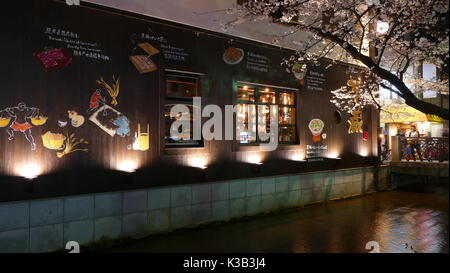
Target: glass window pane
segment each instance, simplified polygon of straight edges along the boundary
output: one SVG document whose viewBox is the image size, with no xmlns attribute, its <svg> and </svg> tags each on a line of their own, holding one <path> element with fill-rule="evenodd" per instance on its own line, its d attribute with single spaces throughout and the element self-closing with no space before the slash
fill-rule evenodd
<svg viewBox="0 0 450 273">
<path fill-rule="evenodd" d="M 294 93 L 290 92 L 282 92 L 281 91 L 280 96 L 279 104 L 286 105 L 294 105 Z"/>
<path fill-rule="evenodd" d="M 293 125 L 295 124 L 295 108 L 289 107 L 279 107 L 279 124 L 284 125 L 288 124 Z"/>
<path fill-rule="evenodd" d="M 250 103 L 255 102 L 255 90 L 250 88 L 247 86 L 240 86 L 242 87 L 238 87 L 237 100 L 238 102 L 243 103 Z"/>
<path fill-rule="evenodd" d="M 176 117 L 170 118 L 170 109 L 176 104 L 166 104 L 165 107 L 164 118 L 165 116 L 165 142 L 166 146 L 197 146 L 201 145 L 201 141 L 197 140 L 193 140 L 193 105 L 186 105 L 189 109 L 189 113 L 179 113 Z M 179 120 L 183 114 L 190 114 L 190 128 L 181 128 L 180 126 L 178 133 L 180 134 L 177 136 L 172 136 L 170 132 L 170 128 L 174 121 Z M 181 130 L 184 129 L 184 131 Z"/>
<path fill-rule="evenodd" d="M 295 92 L 285 91 L 280 91 L 266 87 L 260 88 L 253 88 L 249 85 L 238 86 L 237 95 L 237 124 L 236 133 L 240 143 L 256 143 L 269 142 L 269 135 L 279 134 L 279 141 L 283 143 L 296 143 L 296 128 Z M 270 121 L 278 122 L 279 131 L 271 132 Z M 278 108 L 270 108 L 278 105 Z"/>
<path fill-rule="evenodd" d="M 276 104 L 276 93 L 268 88 L 263 89 L 259 90 L 259 103 L 268 104 Z"/>
<path fill-rule="evenodd" d="M 166 86 L 166 97 L 185 98 L 191 98 L 197 96 L 197 79 L 189 77 L 178 76 L 174 75 L 167 75 Z"/>
<path fill-rule="evenodd" d="M 270 107 L 266 105 L 258 105 L 258 117 L 257 115 L 258 123 L 258 132 L 259 140 L 262 141 L 262 139 L 268 139 L 261 136 L 264 135 L 268 133 L 270 133 Z"/>
<path fill-rule="evenodd" d="M 288 142 L 292 143 L 295 142 L 296 138 L 295 131 L 295 126 L 281 126 L 279 129 L 279 142 Z"/>
<path fill-rule="evenodd" d="M 236 124 L 237 126 L 237 130 L 236 132 L 240 142 L 244 144 L 254 142 L 256 141 L 256 105 L 242 104 L 238 104 L 236 114 L 237 120 Z"/>
</svg>

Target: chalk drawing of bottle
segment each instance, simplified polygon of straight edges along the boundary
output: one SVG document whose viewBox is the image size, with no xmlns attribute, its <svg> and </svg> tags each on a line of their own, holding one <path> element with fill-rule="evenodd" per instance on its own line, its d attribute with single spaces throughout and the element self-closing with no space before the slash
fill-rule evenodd
<svg viewBox="0 0 450 273">
<path fill-rule="evenodd" d="M 139 148 L 139 143 L 138 134 L 139 133 L 135 132 L 132 145 L 132 149 L 134 150 L 138 150 Z"/>
<path fill-rule="evenodd" d="M 138 124 L 138 134 L 139 150 L 144 151 L 148 150 L 149 148 L 149 124 L 147 124 L 147 131 L 145 132 L 141 132 L 140 128 L 140 124 Z"/>
<path fill-rule="evenodd" d="M 140 124 L 138 124 L 138 128 L 137 131 L 134 136 L 132 145 L 128 145 L 128 149 L 138 150 L 143 151 L 145 151 L 149 149 L 149 124 L 147 124 L 147 131 L 145 132 L 141 132 Z"/>
</svg>

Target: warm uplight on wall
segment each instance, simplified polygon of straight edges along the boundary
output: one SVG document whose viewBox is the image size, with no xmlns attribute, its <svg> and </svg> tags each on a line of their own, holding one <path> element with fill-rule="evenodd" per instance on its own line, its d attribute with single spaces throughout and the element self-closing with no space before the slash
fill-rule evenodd
<svg viewBox="0 0 450 273">
<path fill-rule="evenodd" d="M 340 159 L 339 156 L 340 155 L 336 152 L 329 152 L 327 155 L 328 158 L 336 159 Z"/>
<path fill-rule="evenodd" d="M 364 157 L 368 156 L 368 152 L 367 148 L 364 147 L 360 149 L 360 153 L 359 154 Z"/>
<path fill-rule="evenodd" d="M 18 171 L 18 174 L 23 177 L 29 179 L 33 179 L 40 175 L 42 173 L 42 169 L 41 168 L 38 164 L 34 163 L 30 163 L 21 166 Z"/>
<path fill-rule="evenodd" d="M 117 168 L 118 170 L 130 173 L 135 172 L 137 168 L 138 167 L 136 162 L 131 160 L 125 160 L 118 163 Z"/>
<path fill-rule="evenodd" d="M 295 152 L 292 154 L 290 159 L 294 161 L 304 161 L 305 159 L 304 153 L 299 151 L 300 152 Z"/>
<path fill-rule="evenodd" d="M 261 155 L 257 154 L 252 154 L 247 157 L 247 162 L 253 164 L 261 165 L 262 163 L 262 159 Z"/>
<path fill-rule="evenodd" d="M 207 168 L 207 163 L 208 163 L 206 158 L 204 157 L 200 157 L 196 156 L 198 157 L 192 157 L 190 160 L 190 166 L 198 168 L 205 169 Z"/>
</svg>

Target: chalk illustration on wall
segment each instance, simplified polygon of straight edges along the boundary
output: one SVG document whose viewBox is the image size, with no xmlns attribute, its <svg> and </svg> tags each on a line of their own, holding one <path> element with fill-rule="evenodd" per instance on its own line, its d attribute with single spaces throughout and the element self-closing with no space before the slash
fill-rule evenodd
<svg viewBox="0 0 450 273">
<path fill-rule="evenodd" d="M 112 86 L 111 86 L 106 82 L 103 79 L 103 77 L 99 78 L 101 79 L 96 81 L 96 82 L 104 87 L 111 97 L 112 98 L 111 105 L 116 106 L 118 103 L 117 98 L 119 94 L 120 88 L 120 78 L 118 78 L 116 79 L 114 75 L 112 76 L 113 80 Z"/>
<path fill-rule="evenodd" d="M 91 112 L 97 110 L 100 105 L 104 105 L 106 102 L 105 103 L 105 98 L 102 96 L 101 91 L 100 89 L 97 89 L 91 96 L 89 104 L 89 108 L 88 112 Z"/>
<path fill-rule="evenodd" d="M 66 126 L 68 123 L 69 122 L 65 121 L 58 120 L 58 126 L 62 128 Z"/>
<path fill-rule="evenodd" d="M 71 121 L 71 125 L 76 128 L 82 126 L 84 124 L 85 120 L 85 118 L 81 115 L 79 115 L 76 111 L 72 110 L 69 110 L 68 113 L 68 117 Z"/>
<path fill-rule="evenodd" d="M 60 68 L 64 66 L 66 66 L 72 62 L 72 57 L 68 52 L 63 49 L 59 48 L 47 48 L 43 50 L 45 51 L 38 52 L 33 54 L 33 56 L 37 58 L 45 70 L 48 71 L 54 70 Z"/>
<path fill-rule="evenodd" d="M 129 123 L 130 123 L 127 117 L 113 108 L 107 105 L 104 105 L 101 107 L 90 116 L 89 120 L 91 121 L 111 136 L 118 135 L 122 137 L 129 136 L 130 132 Z"/>
<path fill-rule="evenodd" d="M 244 55 L 244 50 L 243 50 L 240 48 L 238 48 L 230 46 L 225 51 L 223 55 L 223 59 L 225 63 L 232 65 L 240 63 L 243 59 L 245 54 Z"/>
<path fill-rule="evenodd" d="M 147 42 L 140 43 L 136 43 L 136 38 L 135 40 L 136 32 L 131 36 L 132 50 L 133 54 L 140 48 L 148 55 L 141 54 L 137 55 L 132 55 L 128 58 L 140 74 L 142 74 L 158 70 L 158 66 L 150 58 L 150 57 L 159 53 L 159 50 Z"/>
<path fill-rule="evenodd" d="M 66 139 L 66 138 L 63 134 L 59 133 L 53 133 L 49 131 L 48 131 L 43 135 L 41 136 L 43 144 L 44 147 L 48 149 L 55 150 L 60 150 L 64 148 L 64 143 Z"/>
<path fill-rule="evenodd" d="M 33 126 L 39 126 L 45 124 L 48 118 L 40 115 L 38 108 L 32 107 L 27 107 L 25 103 L 20 103 L 14 107 L 9 107 L 1 111 L 0 112 L 0 127 L 5 127 L 11 124 L 7 130 L 8 136 L 8 140 L 13 140 L 15 136 L 15 132 L 21 132 L 24 136 L 31 146 L 31 150 L 35 150 L 36 146 L 34 138 L 32 135 L 31 129 Z"/>
<path fill-rule="evenodd" d="M 141 151 L 145 151 L 149 149 L 149 124 L 147 124 L 147 131 L 145 132 L 141 132 L 140 124 L 138 124 L 137 132 L 135 132 L 132 145 L 130 145 L 129 144 L 128 149 L 138 150 Z"/>
<path fill-rule="evenodd" d="M 292 71 L 296 79 L 297 78 L 300 82 L 302 84 L 303 84 L 306 73 L 307 65 L 303 63 L 295 63 L 292 68 Z"/>
<path fill-rule="evenodd" d="M 70 134 L 65 137 L 64 147 L 62 151 L 61 152 L 57 152 L 56 154 L 58 158 L 62 158 L 64 156 L 73 152 L 80 151 L 86 152 L 89 150 L 86 148 L 76 148 L 79 146 L 84 144 L 85 145 L 90 144 L 86 140 L 82 138 L 80 139 L 76 138 L 74 133 Z"/>
<path fill-rule="evenodd" d="M 321 134 L 324 127 L 324 123 L 322 120 L 318 119 L 312 119 L 309 123 L 308 127 L 310 130 L 313 136 L 312 138 L 313 142 L 320 142 L 321 138 Z"/>
</svg>

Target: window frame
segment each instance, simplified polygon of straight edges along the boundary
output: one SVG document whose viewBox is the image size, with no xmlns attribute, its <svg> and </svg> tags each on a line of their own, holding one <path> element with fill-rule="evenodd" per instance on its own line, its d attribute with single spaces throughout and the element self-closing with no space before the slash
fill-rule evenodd
<svg viewBox="0 0 450 273">
<path fill-rule="evenodd" d="M 287 142 L 285 141 L 281 142 L 278 137 L 278 145 L 283 146 L 291 147 L 292 146 L 299 145 L 299 141 L 300 139 L 298 122 L 299 120 L 299 115 L 298 106 L 299 98 L 298 100 L 299 89 L 290 87 L 277 86 L 268 84 L 262 84 L 250 82 L 239 81 L 235 81 L 234 88 L 233 101 L 233 105 L 236 106 L 239 104 L 255 105 L 256 111 L 256 141 L 248 143 L 241 143 L 239 136 L 236 136 L 236 141 L 235 141 L 237 149 L 247 147 L 253 147 L 269 142 L 259 140 L 258 123 L 257 117 L 258 113 L 258 105 L 266 105 L 264 106 L 277 105 L 278 107 L 278 118 L 280 114 L 280 109 L 283 107 L 293 108 L 295 111 L 294 118 L 294 122 L 291 124 L 282 124 L 278 123 L 278 136 L 279 138 L 280 128 L 283 127 L 294 127 L 295 139 L 291 142 Z M 250 89 L 254 89 L 254 95 L 255 101 L 250 103 L 239 102 L 238 97 L 239 89 L 244 86 L 245 85 Z M 269 91 L 274 91 L 276 103 L 275 104 L 267 103 L 260 103 L 259 100 L 260 95 L 260 91 L 264 90 L 265 88 L 269 88 Z M 293 103 L 289 105 L 280 104 L 281 93 L 289 93 L 293 95 Z M 235 129 L 236 131 L 237 121 L 236 119 Z"/>
<path fill-rule="evenodd" d="M 198 144 L 174 145 L 169 145 L 166 141 L 166 128 L 165 109 L 166 105 L 175 104 L 184 104 L 193 109 L 194 107 L 192 103 L 192 97 L 171 96 L 167 96 L 167 82 L 169 76 L 182 77 L 194 79 L 196 80 L 196 92 L 195 96 L 201 97 L 202 91 L 202 79 L 205 74 L 201 73 L 168 69 L 165 69 L 162 76 L 161 87 L 161 114 L 162 114 L 160 130 L 161 130 L 161 147 L 166 153 L 173 150 L 174 151 L 182 149 L 188 149 L 189 151 L 197 149 L 205 149 L 205 143 L 202 136 L 200 141 L 198 141 Z M 191 124 L 191 130 L 193 130 L 193 124 Z"/>
</svg>

